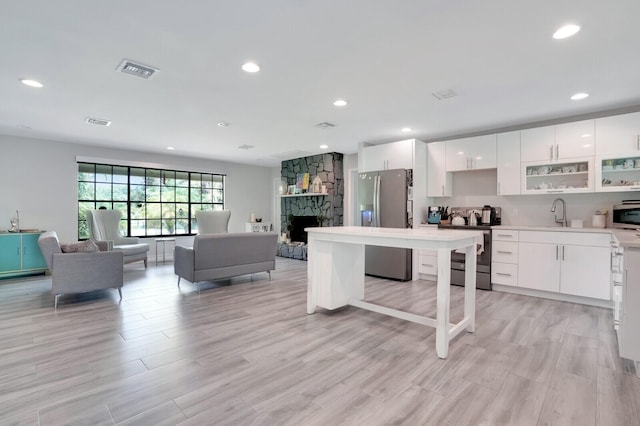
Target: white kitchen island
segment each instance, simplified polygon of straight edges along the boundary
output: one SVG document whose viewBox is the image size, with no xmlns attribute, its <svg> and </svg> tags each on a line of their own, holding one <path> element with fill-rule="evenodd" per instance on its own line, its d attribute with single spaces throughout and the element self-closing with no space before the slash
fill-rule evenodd
<svg viewBox="0 0 640 426">
<path fill-rule="evenodd" d="M 312 315 L 317 307 L 331 310 L 349 305 L 429 326 L 436 328 L 436 351 L 439 358 L 447 358 L 449 341 L 464 330 L 473 332 L 475 327 L 476 243 L 477 231 L 425 229 L 402 229 L 359 227 L 316 227 L 304 229 L 308 232 L 308 279 L 307 312 Z M 378 246 L 438 250 L 437 303 L 436 318 L 434 319 L 364 301 L 365 244 Z M 459 250 L 465 253 L 466 261 L 465 279 L 464 318 L 457 324 L 449 323 L 450 301 L 450 268 L 452 250 Z"/>
</svg>

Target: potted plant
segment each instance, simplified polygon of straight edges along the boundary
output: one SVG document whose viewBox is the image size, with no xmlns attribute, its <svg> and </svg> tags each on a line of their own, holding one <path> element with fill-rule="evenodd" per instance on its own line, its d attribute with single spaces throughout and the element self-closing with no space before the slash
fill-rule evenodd
<svg viewBox="0 0 640 426">
<path fill-rule="evenodd" d="M 324 222 L 328 219 L 321 213 L 316 216 L 316 217 L 319 226 L 322 227 L 324 226 Z"/>
<path fill-rule="evenodd" d="M 293 225 L 294 215 L 290 213 L 290 214 L 287 215 L 285 226 L 287 238 L 287 242 L 289 242 L 291 237 L 291 232 L 293 229 Z"/>
</svg>

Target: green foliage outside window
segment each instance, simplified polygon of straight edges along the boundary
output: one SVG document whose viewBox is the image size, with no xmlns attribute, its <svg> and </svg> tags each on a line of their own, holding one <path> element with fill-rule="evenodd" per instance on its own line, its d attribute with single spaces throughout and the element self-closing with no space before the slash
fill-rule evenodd
<svg viewBox="0 0 640 426">
<path fill-rule="evenodd" d="M 153 169 L 85 163 L 78 163 L 78 231 L 79 239 L 89 238 L 89 232 L 86 220 L 86 211 L 103 207 L 122 211 L 121 234 L 127 236 L 150 236 L 189 235 L 197 232 L 195 217 L 195 210 L 224 210 L 224 175 Z"/>
</svg>

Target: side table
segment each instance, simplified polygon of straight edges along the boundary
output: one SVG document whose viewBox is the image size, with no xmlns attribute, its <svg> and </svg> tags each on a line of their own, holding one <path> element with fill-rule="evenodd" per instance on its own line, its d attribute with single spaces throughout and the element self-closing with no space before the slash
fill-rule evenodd
<svg viewBox="0 0 640 426">
<path fill-rule="evenodd" d="M 175 247 L 175 238 L 171 237 L 167 237 L 163 238 L 156 238 L 155 241 L 155 252 L 156 260 L 155 258 L 156 267 L 158 264 L 158 247 L 160 242 L 162 245 L 162 263 L 165 263 L 166 259 L 166 243 L 169 242 L 173 242 L 174 244 L 174 249 Z"/>
</svg>

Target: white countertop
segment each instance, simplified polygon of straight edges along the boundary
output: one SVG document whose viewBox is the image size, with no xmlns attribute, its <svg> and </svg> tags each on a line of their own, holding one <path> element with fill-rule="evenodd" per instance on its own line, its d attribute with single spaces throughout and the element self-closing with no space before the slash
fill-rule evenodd
<svg viewBox="0 0 640 426">
<path fill-rule="evenodd" d="M 640 248 L 640 231 L 619 229 L 615 228 L 576 228 L 556 226 L 521 225 L 499 225 L 497 226 L 493 226 L 492 229 L 514 230 L 523 231 L 540 231 L 563 232 L 592 233 L 603 233 L 613 235 L 622 247 L 629 247 Z M 422 229 L 436 229 L 437 225 L 429 224 L 421 224 L 418 226 Z"/>
<path fill-rule="evenodd" d="M 370 245 L 411 248 L 447 248 L 455 249 L 475 245 L 475 239 L 482 232 L 477 230 L 448 230 L 433 228 L 418 228 L 414 229 L 344 226 L 337 227 L 318 227 L 304 228 L 310 238 L 318 238 L 327 240 L 357 243 L 359 242 Z"/>
<path fill-rule="evenodd" d="M 541 231 L 564 232 L 598 233 L 602 233 L 611 234 L 613 229 L 603 228 L 590 228 L 585 227 L 581 228 L 577 228 L 557 226 L 547 226 L 525 225 L 500 225 L 496 226 L 493 226 L 492 229 L 514 230 L 527 231 Z"/>
</svg>

